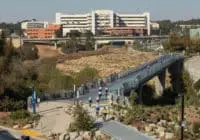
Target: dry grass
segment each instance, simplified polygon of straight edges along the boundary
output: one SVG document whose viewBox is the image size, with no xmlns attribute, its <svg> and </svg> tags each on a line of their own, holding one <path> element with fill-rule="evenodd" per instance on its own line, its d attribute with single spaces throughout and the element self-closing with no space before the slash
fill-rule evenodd
<svg viewBox="0 0 200 140">
<path fill-rule="evenodd" d="M 158 54 L 152 53 L 148 53 L 136 51 L 133 50 L 128 52 L 126 48 L 116 48 L 112 47 L 108 48 L 107 47 L 107 51 L 103 53 L 96 55 L 87 55 L 76 57 L 73 59 L 66 59 L 64 62 L 57 64 L 57 68 L 58 68 L 62 71 L 67 74 L 69 74 L 73 72 L 78 72 L 85 67 L 88 66 L 95 68 L 99 71 L 99 75 L 102 77 L 105 77 L 112 73 L 117 72 L 117 73 L 128 69 L 133 67 L 137 67 L 137 66 L 152 60 L 158 57 Z M 79 53 L 75 55 L 80 55 Z"/>
</svg>

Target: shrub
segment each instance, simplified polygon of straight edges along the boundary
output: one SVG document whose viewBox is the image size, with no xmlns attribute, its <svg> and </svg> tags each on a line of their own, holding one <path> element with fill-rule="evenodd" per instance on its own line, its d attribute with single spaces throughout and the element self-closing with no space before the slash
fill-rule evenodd
<svg viewBox="0 0 200 140">
<path fill-rule="evenodd" d="M 74 110 L 73 115 L 74 113 L 74 121 L 70 126 L 69 131 L 89 131 L 94 128 L 94 120 L 82 106 L 78 105 L 77 105 Z"/>
<path fill-rule="evenodd" d="M 98 78 L 98 72 L 95 68 L 91 68 L 87 66 L 88 67 L 86 67 L 80 71 L 80 72 L 76 74 L 75 78 L 76 82 L 76 85 L 78 85 L 92 81 Z"/>
<path fill-rule="evenodd" d="M 38 49 L 32 44 L 24 44 L 24 46 L 22 48 L 22 56 L 24 60 L 34 60 L 38 58 Z"/>
<path fill-rule="evenodd" d="M 136 104 L 136 103 L 138 96 L 136 92 L 134 91 L 132 91 L 130 97 L 129 98 L 129 102 L 131 106 L 135 106 Z"/>
<path fill-rule="evenodd" d="M 200 80 L 199 80 L 194 84 L 194 88 L 198 91 L 200 90 Z"/>
<path fill-rule="evenodd" d="M 193 133 L 199 133 L 200 131 L 200 122 L 194 122 L 192 128 Z"/>
<path fill-rule="evenodd" d="M 13 121 L 14 120 L 26 119 L 30 117 L 30 113 L 28 111 L 24 110 L 19 110 L 14 112 L 13 111 L 10 115 L 10 117 Z"/>
</svg>

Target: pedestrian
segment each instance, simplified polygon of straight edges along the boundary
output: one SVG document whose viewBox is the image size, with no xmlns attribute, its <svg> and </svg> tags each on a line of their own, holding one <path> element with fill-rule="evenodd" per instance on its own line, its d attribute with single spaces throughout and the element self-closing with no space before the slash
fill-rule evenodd
<svg viewBox="0 0 200 140">
<path fill-rule="evenodd" d="M 98 117 L 99 116 L 100 106 L 97 102 L 96 107 L 96 116 Z"/>
<path fill-rule="evenodd" d="M 98 93 L 98 94 L 100 100 L 102 96 L 102 92 L 100 90 Z"/>
<path fill-rule="evenodd" d="M 89 105 L 91 108 L 92 104 L 92 100 L 91 95 L 88 99 Z"/>
<path fill-rule="evenodd" d="M 116 103 L 119 104 L 119 94 L 116 99 Z"/>
<path fill-rule="evenodd" d="M 109 90 L 108 90 L 107 86 L 105 89 L 105 94 L 107 100 Z"/>
<path fill-rule="evenodd" d="M 104 121 L 106 121 L 107 114 L 108 112 L 105 106 L 102 110 L 103 118 Z"/>
<path fill-rule="evenodd" d="M 99 104 L 99 96 L 97 96 L 96 99 L 96 103 Z"/>
</svg>

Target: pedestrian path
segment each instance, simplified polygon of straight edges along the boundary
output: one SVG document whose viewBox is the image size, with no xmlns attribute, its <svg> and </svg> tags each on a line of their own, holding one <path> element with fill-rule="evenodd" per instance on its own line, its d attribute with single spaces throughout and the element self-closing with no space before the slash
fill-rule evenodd
<svg viewBox="0 0 200 140">
<path fill-rule="evenodd" d="M 146 135 L 138 131 L 132 127 L 130 127 L 119 122 L 115 121 L 110 121 L 106 122 L 103 122 L 103 124 L 101 128 L 101 131 L 106 134 L 111 136 L 116 140 L 154 140 L 154 138 Z"/>
</svg>

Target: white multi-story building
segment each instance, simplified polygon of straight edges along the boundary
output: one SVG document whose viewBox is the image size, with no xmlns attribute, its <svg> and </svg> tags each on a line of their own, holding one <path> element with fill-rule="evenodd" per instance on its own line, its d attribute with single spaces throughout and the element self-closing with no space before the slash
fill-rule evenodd
<svg viewBox="0 0 200 140">
<path fill-rule="evenodd" d="M 145 29 L 147 33 L 147 35 L 150 35 L 150 13 L 146 12 L 142 14 L 119 14 L 114 12 L 110 10 L 98 10 L 94 11 L 90 12 L 92 13 L 82 14 L 68 14 L 56 13 L 56 22 L 57 24 L 61 24 L 63 28 L 63 35 L 65 35 L 72 30 L 78 30 L 82 32 L 88 30 L 92 31 L 94 33 L 92 34 L 96 34 L 99 31 L 106 29 L 104 28 L 123 27 L 132 27 L 138 29 Z"/>
<path fill-rule="evenodd" d="M 44 21 L 29 21 L 27 22 L 22 22 L 21 25 L 21 29 L 25 29 L 24 30 L 32 28 L 47 28 L 48 24 L 48 22 Z"/>
</svg>

